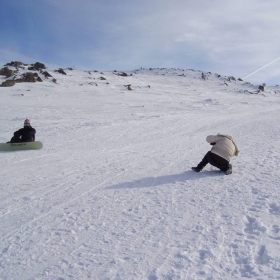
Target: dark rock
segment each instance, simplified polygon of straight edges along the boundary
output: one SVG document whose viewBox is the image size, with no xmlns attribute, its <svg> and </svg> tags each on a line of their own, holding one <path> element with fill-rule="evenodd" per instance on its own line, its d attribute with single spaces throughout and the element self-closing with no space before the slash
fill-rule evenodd
<svg viewBox="0 0 280 280">
<path fill-rule="evenodd" d="M 39 76 L 37 79 L 38 82 L 43 82 L 43 81 Z"/>
<path fill-rule="evenodd" d="M 46 69 L 46 67 L 43 63 L 37 62 L 33 65 L 33 66 L 35 70 Z"/>
<path fill-rule="evenodd" d="M 14 70 L 11 70 L 7 67 L 3 67 L 5 68 L 0 69 L 0 75 L 6 76 L 6 78 L 13 76 L 15 72 Z"/>
<path fill-rule="evenodd" d="M 132 84 L 127 84 L 129 85 L 124 85 L 128 90 L 132 90 L 131 85 Z"/>
<path fill-rule="evenodd" d="M 123 72 L 117 75 L 121 76 L 126 77 L 129 75 L 127 73 Z"/>
<path fill-rule="evenodd" d="M 201 78 L 204 80 L 206 80 L 206 75 L 202 72 Z"/>
<path fill-rule="evenodd" d="M 63 69 L 61 68 L 57 70 L 54 71 L 60 73 L 64 75 L 67 75 Z"/>
<path fill-rule="evenodd" d="M 36 82 L 36 77 L 34 77 L 34 73 L 30 72 L 26 72 L 28 73 L 24 73 L 20 79 L 16 79 L 15 82 L 17 83 L 28 82 L 32 82 L 32 83 Z"/>
<path fill-rule="evenodd" d="M 46 78 L 51 77 L 53 77 L 46 71 L 42 72 L 42 73 Z"/>
<path fill-rule="evenodd" d="M 36 82 L 35 76 L 33 76 L 37 74 L 38 77 L 38 75 L 36 72 L 35 74 L 30 72 L 28 72 L 22 75 L 22 80 L 23 78 L 24 82 Z"/>
<path fill-rule="evenodd" d="M 100 80 L 106 80 L 106 78 L 102 77 L 100 77 Z"/>
<path fill-rule="evenodd" d="M 6 80 L 8 81 L 4 81 L 0 86 L 3 87 L 7 87 L 14 86 L 16 82 L 15 80 Z"/>
<path fill-rule="evenodd" d="M 12 66 L 17 68 L 18 67 L 23 65 L 23 63 L 18 61 L 13 61 L 11 62 L 6 64 L 5 66 Z"/>
<path fill-rule="evenodd" d="M 98 84 L 94 82 L 91 82 L 87 84 L 94 85 L 98 86 Z"/>
</svg>

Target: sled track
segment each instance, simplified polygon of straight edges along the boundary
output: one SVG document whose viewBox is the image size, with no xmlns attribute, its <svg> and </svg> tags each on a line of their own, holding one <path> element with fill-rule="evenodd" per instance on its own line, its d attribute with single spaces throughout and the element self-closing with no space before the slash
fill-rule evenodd
<svg viewBox="0 0 280 280">
<path fill-rule="evenodd" d="M 21 230 L 22 230 L 27 226 L 36 222 L 56 211 L 59 209 L 60 209 L 81 198 L 95 190 L 108 183 L 111 180 L 107 180 L 100 183 L 94 188 L 89 190 L 84 191 L 78 196 L 74 197 L 74 198 L 69 200 L 65 203 L 59 204 L 55 206 L 53 206 L 51 210 L 48 211 L 48 212 L 38 216 L 39 217 L 34 218 L 30 221 L 29 221 L 13 230 L 8 232 L 3 236 L 1 240 L 2 242 L 6 239 L 10 238 L 13 235 Z M 122 172 L 114 176 L 114 179 L 122 175 L 124 173 Z M 81 181 L 77 183 L 76 182 L 75 186 L 82 184 L 82 181 Z"/>
</svg>

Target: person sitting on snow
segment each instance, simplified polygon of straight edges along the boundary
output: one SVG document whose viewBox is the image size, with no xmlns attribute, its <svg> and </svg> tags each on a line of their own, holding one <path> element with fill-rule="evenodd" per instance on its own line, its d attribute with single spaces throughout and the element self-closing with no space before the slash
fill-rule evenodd
<svg viewBox="0 0 280 280">
<path fill-rule="evenodd" d="M 15 132 L 14 131 L 14 135 L 8 143 L 12 143 L 27 142 L 33 142 L 35 141 L 35 137 L 36 131 L 30 124 L 30 120 L 28 119 L 27 118 L 24 122 L 24 127 Z"/>
<path fill-rule="evenodd" d="M 219 134 L 215 135 L 211 135 L 207 136 L 206 141 L 212 145 L 213 145 L 213 148 L 206 154 L 202 160 L 197 166 L 198 167 L 192 167 L 192 171 L 199 172 L 209 163 L 214 166 L 225 172 L 226 174 L 227 175 L 232 173 L 232 166 L 229 162 L 233 156 L 238 156 L 239 152 L 239 151 L 232 137 L 228 135 L 224 135 Z"/>
</svg>

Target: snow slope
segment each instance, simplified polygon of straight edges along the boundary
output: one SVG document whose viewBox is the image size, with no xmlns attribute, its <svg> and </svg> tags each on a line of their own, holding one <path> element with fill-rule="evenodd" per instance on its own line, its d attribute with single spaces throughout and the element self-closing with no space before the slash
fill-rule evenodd
<svg viewBox="0 0 280 280">
<path fill-rule="evenodd" d="M 1 174 L 0 193 L 0 279 L 146 279 L 150 280 L 169 279 L 280 279 L 280 201 L 279 197 L 280 173 L 280 128 L 279 123 L 280 87 L 265 87 L 265 91 L 260 94 L 249 94 L 259 88 L 250 84 L 209 73 L 207 81 L 202 80 L 200 71 L 173 69 L 142 69 L 127 73 L 133 75 L 126 77 L 118 76 L 116 72 L 87 72 L 75 70 L 66 70 L 66 76 L 47 69 L 57 80 L 57 84 L 45 79 L 43 83 L 22 83 L 9 88 L 0 88 L 0 143 L 10 139 L 14 131 L 22 127 L 24 119 L 28 117 L 37 131 L 36 139 L 44 143 L 43 150 L 0 153 Z M 240 150 L 240 156 L 232 160 L 234 174 L 227 176 L 210 165 L 200 173 L 194 173 L 189 169 L 197 164 L 211 147 L 205 140 L 208 134 L 224 133 L 232 135 Z M 123 85 L 131 84 L 131 92 Z"/>
</svg>

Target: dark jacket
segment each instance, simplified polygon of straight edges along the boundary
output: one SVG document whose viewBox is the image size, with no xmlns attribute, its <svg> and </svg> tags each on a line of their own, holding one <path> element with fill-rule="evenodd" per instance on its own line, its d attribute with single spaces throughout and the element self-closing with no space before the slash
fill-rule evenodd
<svg viewBox="0 0 280 280">
<path fill-rule="evenodd" d="M 31 142 L 35 141 L 35 138 L 36 130 L 30 126 L 26 126 L 22 128 L 15 132 L 14 133 L 14 137 L 16 138 L 20 138 L 21 142 Z"/>
</svg>

